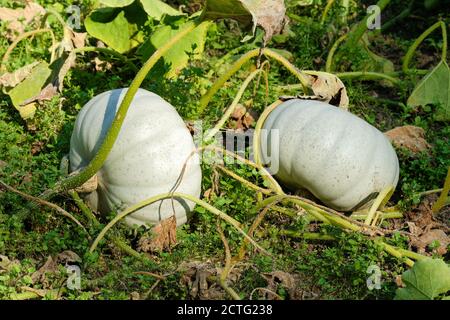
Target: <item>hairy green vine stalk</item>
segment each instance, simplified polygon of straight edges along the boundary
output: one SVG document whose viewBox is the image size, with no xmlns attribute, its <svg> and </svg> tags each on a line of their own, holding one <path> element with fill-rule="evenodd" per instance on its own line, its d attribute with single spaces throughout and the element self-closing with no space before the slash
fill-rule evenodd
<svg viewBox="0 0 450 320">
<path fill-rule="evenodd" d="M 52 62 L 55 58 L 55 44 L 56 42 L 54 34 L 52 30 L 47 28 L 42 28 L 44 29 L 39 29 L 27 32 L 24 33 L 18 36 L 10 45 L 7 49 L 1 60 L 0 65 L 0 72 L 2 72 L 6 71 L 6 64 L 9 59 L 10 54 L 11 54 L 14 49 L 18 44 L 18 43 L 27 38 L 41 33 L 50 33 L 52 40 L 52 49 L 50 62 Z"/>
<path fill-rule="evenodd" d="M 131 61 L 125 56 L 114 50 L 107 48 L 96 47 L 88 46 L 89 47 L 76 48 L 71 52 L 77 54 L 75 53 L 94 52 L 99 52 L 111 55 L 117 58 L 127 64 L 133 71 L 137 72 L 139 70 L 138 69 L 135 64 Z"/>
<path fill-rule="evenodd" d="M 440 196 L 433 206 L 432 209 L 433 213 L 437 213 L 441 208 L 445 206 L 450 190 L 450 168 L 449 166 L 446 179 L 444 183 L 444 187 L 443 188 Z"/>
<path fill-rule="evenodd" d="M 292 64 L 286 59 L 279 54 L 272 50 L 267 48 L 261 49 L 254 49 L 248 52 L 242 56 L 230 66 L 230 68 L 221 75 L 207 92 L 200 100 L 199 109 L 199 114 L 202 115 L 214 95 L 224 84 L 230 77 L 234 74 L 247 62 L 251 59 L 260 55 L 261 54 L 273 59 L 277 61 L 283 65 L 288 70 L 297 77 L 302 85 L 304 93 L 309 94 L 309 81 L 308 77 L 299 70 Z"/>
<path fill-rule="evenodd" d="M 331 73 L 333 68 L 333 61 L 334 55 L 338 48 L 340 44 L 344 42 L 347 39 L 348 35 L 349 34 L 344 34 L 337 39 L 331 48 L 327 56 L 326 62 L 325 71 Z"/>
<path fill-rule="evenodd" d="M 442 21 L 438 21 L 421 34 L 414 42 L 410 47 L 405 55 L 402 67 L 403 72 L 407 73 L 410 69 L 409 70 L 409 66 L 414 54 L 420 44 L 435 30 L 440 27 L 442 31 L 442 37 L 443 41 L 442 50 L 441 60 L 446 62 L 448 45 L 447 38 L 447 31 L 445 23 Z"/>
<path fill-rule="evenodd" d="M 327 17 L 328 13 L 333 5 L 335 1 L 336 0 L 328 0 L 321 17 L 320 23 L 323 25 Z"/>
<path fill-rule="evenodd" d="M 90 209 L 84 202 L 80 197 L 76 191 L 70 190 L 68 193 L 72 198 L 81 211 L 85 216 L 95 227 L 99 227 L 100 223 Z M 111 235 L 107 238 L 111 239 L 114 244 L 120 249 L 131 256 L 138 259 L 147 264 L 154 263 L 144 255 L 139 253 L 124 242 L 124 241 L 117 237 Z"/>
<path fill-rule="evenodd" d="M 163 194 L 157 195 L 149 198 L 129 207 L 116 216 L 107 224 L 94 241 L 89 251 L 92 252 L 97 248 L 98 244 L 104 237 L 108 230 L 112 228 L 115 224 L 128 215 L 139 209 L 158 201 L 171 198 L 179 198 L 188 200 L 193 202 L 201 206 L 210 212 L 216 215 L 231 225 L 249 241 L 259 250 L 270 257 L 270 253 L 256 243 L 252 238 L 248 236 L 246 232 L 241 228 L 240 223 L 233 218 L 216 208 L 204 201 L 199 199 L 194 196 L 188 194 L 167 192 Z"/>
<path fill-rule="evenodd" d="M 257 75 L 264 70 L 260 68 L 250 73 L 250 74 L 244 81 L 239 90 L 237 94 L 229 107 L 225 112 L 222 117 L 212 129 L 205 135 L 205 141 L 208 141 L 214 137 L 226 123 L 235 110 L 237 106 L 245 91 L 250 83 Z"/>
<path fill-rule="evenodd" d="M 368 22 L 371 17 L 372 17 L 372 13 L 368 13 L 367 15 L 356 27 L 348 36 L 346 43 L 346 45 L 350 48 L 356 47 L 358 43 L 368 29 Z M 376 4 L 376 5 L 380 10 L 380 12 L 384 10 L 390 2 L 392 0 L 379 0 Z"/>
<path fill-rule="evenodd" d="M 233 266 L 232 264 L 232 260 L 231 253 L 228 242 L 222 229 L 219 223 L 217 223 L 217 229 L 221 239 L 224 245 L 225 251 L 225 265 L 219 277 L 218 281 L 219 283 L 226 292 L 235 300 L 241 300 L 240 296 L 227 284 L 227 279 L 230 272 Z"/>
</svg>

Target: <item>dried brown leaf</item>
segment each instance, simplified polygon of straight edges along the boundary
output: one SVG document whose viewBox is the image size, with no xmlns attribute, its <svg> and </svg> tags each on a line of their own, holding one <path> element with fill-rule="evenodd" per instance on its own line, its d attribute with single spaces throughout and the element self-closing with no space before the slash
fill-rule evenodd
<svg viewBox="0 0 450 320">
<path fill-rule="evenodd" d="M 161 251 L 166 249 L 170 249 L 171 246 L 177 243 L 176 233 L 176 229 L 177 225 L 175 216 L 174 216 L 162 221 L 152 229 L 152 238 L 143 237 L 139 240 L 138 247 L 140 251 L 147 252 L 152 252 Z"/>
<path fill-rule="evenodd" d="M 405 126 L 397 127 L 384 133 L 388 138 L 394 145 L 398 147 L 402 147 L 407 149 L 414 153 L 425 151 L 431 147 L 425 139 L 425 133 L 422 128 L 410 125 Z"/>
<path fill-rule="evenodd" d="M 30 24 L 36 16 L 45 14 L 45 9 L 37 3 L 32 2 L 28 2 L 24 8 L 13 9 L 0 7 L 0 21 L 7 21 L 7 29 L 11 32 L 7 36 L 12 39 L 14 33 L 20 34 L 24 32 L 26 26 Z"/>
<path fill-rule="evenodd" d="M 71 33 L 71 37 L 73 44 L 74 48 L 83 48 L 85 45 L 87 34 L 86 32 L 82 33 L 72 31 Z"/>
<path fill-rule="evenodd" d="M 184 271 L 181 281 L 181 285 L 187 286 L 189 289 L 190 298 L 205 300 L 210 300 L 225 299 L 225 292 L 212 278 L 220 275 L 220 271 L 212 262 L 204 262 L 192 261 L 185 263 L 181 266 Z"/>
<path fill-rule="evenodd" d="M 103 72 L 111 69 L 112 68 L 112 64 L 110 62 L 101 60 L 97 57 L 95 57 L 94 60 L 94 66 L 95 70 L 99 72 Z"/>
<path fill-rule="evenodd" d="M 254 124 L 255 120 L 255 119 L 250 112 L 247 112 L 242 119 L 243 128 L 248 129 Z"/>
<path fill-rule="evenodd" d="M 424 231 L 413 222 L 409 222 L 409 221 L 405 223 L 408 225 L 409 231 L 412 235 L 417 236 L 421 235 L 423 232 Z"/>
<path fill-rule="evenodd" d="M 43 88 L 39 94 L 28 99 L 22 102 L 21 106 L 25 106 L 30 105 L 34 102 L 36 101 L 41 102 L 47 100 L 51 100 L 57 93 L 57 87 L 56 87 L 51 83 L 49 83 Z"/>
<path fill-rule="evenodd" d="M 242 118 L 245 114 L 247 110 L 246 109 L 242 104 L 237 104 L 239 105 L 236 105 L 235 109 L 232 114 L 231 117 L 233 119 L 237 120 Z"/>
<path fill-rule="evenodd" d="M 56 259 L 58 262 L 59 263 L 73 263 L 77 262 L 78 263 L 82 261 L 82 260 L 79 256 L 79 255 L 74 252 L 70 250 L 65 250 L 57 255 Z"/>
<path fill-rule="evenodd" d="M 48 256 L 48 257 L 44 265 L 31 275 L 31 279 L 32 279 L 34 283 L 39 282 L 45 283 L 46 281 L 46 274 L 49 273 L 53 273 L 57 271 L 58 266 L 56 260 L 52 256 Z"/>
<path fill-rule="evenodd" d="M 282 31 L 287 20 L 285 16 L 286 10 L 285 6 L 284 1 L 280 0 L 262 0 L 258 1 L 252 0 L 242 0 L 243 4 L 249 9 L 253 19 L 253 33 L 255 32 L 256 26 L 260 26 L 264 29 L 265 33 L 264 38 L 264 44 L 267 44 L 274 34 L 278 34 Z"/>
<path fill-rule="evenodd" d="M 411 245 L 417 248 L 418 252 L 425 252 L 427 247 L 434 242 L 437 241 L 439 242 L 439 247 L 435 249 L 436 253 L 443 255 L 447 253 L 447 246 L 450 245 L 450 239 L 445 232 L 439 229 L 433 229 L 421 235 L 418 239 L 411 241 Z"/>
<path fill-rule="evenodd" d="M 80 186 L 74 189 L 76 192 L 81 193 L 90 193 L 96 190 L 98 186 L 98 177 L 99 176 L 95 175 L 93 176 Z M 77 172 L 74 174 L 78 174 L 78 172 Z"/>
<path fill-rule="evenodd" d="M 311 87 L 317 99 L 342 108 L 348 109 L 349 101 L 345 85 L 343 83 L 339 78 L 332 74 L 323 72 L 321 72 L 313 75 L 309 75 L 310 79 Z"/>
<path fill-rule="evenodd" d="M 130 293 L 130 300 L 141 300 L 140 294 L 138 292 L 134 291 Z"/>
<path fill-rule="evenodd" d="M 67 250 L 60 253 L 55 257 L 49 256 L 43 266 L 31 275 L 31 279 L 32 279 L 34 283 L 38 282 L 43 284 L 46 288 L 49 285 L 47 277 L 48 274 L 52 274 L 58 272 L 58 266 L 61 264 L 74 263 L 78 263 L 82 261 L 82 260 L 77 254 L 69 250 Z"/>
<path fill-rule="evenodd" d="M 283 286 L 291 297 L 295 297 L 297 287 L 295 277 L 291 274 L 280 270 L 269 273 L 264 273 L 263 276 L 267 280 L 268 284 L 266 288 L 269 291 L 265 291 L 265 299 L 276 299 L 277 297 L 270 293 L 273 292 L 277 292 L 279 285 Z"/>
</svg>

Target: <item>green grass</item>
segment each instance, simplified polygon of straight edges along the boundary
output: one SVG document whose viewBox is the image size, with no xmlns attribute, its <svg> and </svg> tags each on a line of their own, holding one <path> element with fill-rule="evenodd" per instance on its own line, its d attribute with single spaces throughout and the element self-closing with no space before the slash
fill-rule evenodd
<svg viewBox="0 0 450 320">
<path fill-rule="evenodd" d="M 187 263 L 206 263 L 210 271 L 224 266 L 225 252 L 216 227 L 218 219 L 197 206 L 190 223 L 177 230 L 178 244 L 170 251 L 148 256 L 152 262 L 147 264 L 125 254 L 108 241 L 103 241 L 95 253 L 87 254 L 91 241 L 81 229 L 54 211 L 42 207 L 23 218 L 17 214 L 28 202 L 11 192 L 0 191 L 0 254 L 17 261 L 7 268 L 0 267 L 0 300 L 9 297 L 25 286 L 41 289 L 64 287 L 67 275 L 63 269 L 52 274 L 45 283 L 31 281 L 31 275 L 42 266 L 50 255 L 55 256 L 65 250 L 70 250 L 82 257 L 82 291 L 68 290 L 62 294 L 65 299 L 128 299 L 134 291 L 146 299 L 193 299 L 185 271 L 180 267 Z M 392 299 L 396 288 L 395 277 L 406 269 L 402 263 L 383 252 L 379 246 L 361 234 L 345 233 L 333 228 L 310 226 L 301 218 L 295 219 L 270 211 L 255 236 L 258 243 L 273 254 L 273 258 L 257 253 L 250 246 L 237 276 L 230 284 L 243 297 L 248 298 L 255 288 L 268 286 L 265 275 L 278 271 L 288 273 L 298 280 L 295 289 L 300 296 L 317 299 Z M 66 77 L 62 94 L 40 105 L 33 121 L 22 121 L 6 94 L 0 94 L 0 178 L 17 189 L 32 195 L 38 195 L 58 180 L 60 159 L 69 151 L 70 136 L 77 113 L 90 98 L 104 91 L 129 85 L 134 75 L 121 62 L 113 61 L 111 70 L 95 73 L 92 59 L 97 53 L 85 53 Z M 351 102 L 350 110 L 381 130 L 387 130 L 400 125 L 411 124 L 425 128 L 427 141 L 434 147 L 429 154 L 414 155 L 398 150 L 402 176 L 393 200 L 399 200 L 405 211 L 418 201 L 415 193 L 441 187 L 450 163 L 450 130 L 447 125 L 433 121 L 431 110 L 413 110 L 386 101 L 406 102 L 411 83 L 405 83 L 402 89 L 384 87 L 376 82 L 345 81 Z M 209 31 L 204 60 L 193 62 L 176 80 L 165 80 L 154 73 L 147 78 L 143 87 L 160 95 L 173 104 L 184 119 L 198 119 L 197 102 L 218 75 L 209 72 L 221 57 L 234 48 L 245 45 L 240 42 L 244 32 L 231 22 L 223 20 Z M 310 17 L 309 28 L 292 21 L 289 39 L 279 39 L 270 46 L 291 52 L 295 65 L 302 69 L 323 69 L 333 30 L 317 23 L 322 12 L 317 6 L 289 8 L 289 13 Z M 218 192 L 210 197 L 211 204 L 249 226 L 257 214 L 255 193 L 231 178 L 220 173 Z M 210 103 L 204 118 L 206 126 L 212 126 L 230 103 L 251 67 L 249 63 L 222 88 Z M 39 58 L 48 60 L 49 37 L 23 41 L 14 52 L 8 68 L 15 69 Z M 336 241 L 326 242 L 292 239 L 280 234 L 281 229 L 311 232 L 310 228 L 337 237 Z M 266 102 L 264 86 L 260 86 L 253 95 L 252 85 L 242 100 L 259 112 L 279 94 L 272 89 Z M 270 88 L 296 82 L 295 78 L 272 61 L 269 74 Z M 381 290 L 367 290 L 367 267 L 377 265 L 382 273 Z M 70 212 L 86 226 L 87 221 L 68 196 L 62 195 L 52 200 Z M 144 230 L 129 230 L 122 226 L 112 232 L 135 247 Z M 234 255 L 240 247 L 242 236 L 222 222 L 222 227 Z M 251 181 L 262 183 L 255 171 L 243 166 L 234 166 L 233 171 Z M 213 170 L 204 165 L 202 191 L 211 189 Z M 341 61 L 341 66 L 356 66 L 365 60 L 363 52 L 355 52 L 351 60 Z M 286 299 L 294 298 L 292 290 L 281 283 L 276 287 L 276 293 Z M 413 40 L 394 33 L 390 34 L 404 51 Z M 162 281 L 148 275 L 135 274 L 141 270 L 166 276 Z M 393 238 L 394 244 L 407 248 L 406 240 L 399 236 Z M 0 41 L 0 56 L 5 52 L 9 42 L 4 37 Z M 101 229 L 92 227 L 87 230 L 95 236 Z M 374 91 L 386 100 L 374 99 Z M 255 292 L 254 297 L 262 297 L 262 292 Z M 338 13 L 332 10 L 330 20 Z M 102 217 L 101 221 L 104 225 L 108 218 Z M 57 2 L 46 0 L 45 5 Z M 86 13 L 89 5 L 83 2 Z M 61 31 L 55 22 L 54 29 Z M 2 6 L 10 2 L 0 1 Z"/>
</svg>

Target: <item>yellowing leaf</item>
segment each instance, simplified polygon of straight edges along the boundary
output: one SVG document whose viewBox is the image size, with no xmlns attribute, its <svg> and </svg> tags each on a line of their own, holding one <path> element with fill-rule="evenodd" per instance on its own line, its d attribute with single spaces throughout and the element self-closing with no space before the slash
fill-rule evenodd
<svg viewBox="0 0 450 320">
<path fill-rule="evenodd" d="M 25 101 L 39 94 L 47 81 L 52 71 L 49 66 L 46 62 L 41 62 L 35 67 L 34 67 L 29 76 L 15 87 L 7 92 L 11 99 L 14 106 L 19 111 L 21 115 L 24 119 L 31 118 L 34 114 L 35 109 L 34 104 L 27 103 L 27 106 L 22 106 Z"/>
</svg>

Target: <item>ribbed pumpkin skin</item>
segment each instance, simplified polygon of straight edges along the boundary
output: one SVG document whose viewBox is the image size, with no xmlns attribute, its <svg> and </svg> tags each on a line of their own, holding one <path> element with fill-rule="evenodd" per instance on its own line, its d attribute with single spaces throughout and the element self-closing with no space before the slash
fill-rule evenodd
<svg viewBox="0 0 450 320">
<path fill-rule="evenodd" d="M 190 154 L 195 148 L 192 138 L 182 119 L 171 105 L 155 94 L 139 88 L 130 106 L 117 139 L 106 161 L 98 173 L 98 188 L 86 197 L 91 207 L 103 213 L 107 213 L 114 209 L 122 209 L 155 195 L 170 192 L 177 180 L 184 164 Z M 70 158 L 71 172 L 87 165 L 96 153 L 110 126 L 127 89 L 117 89 L 102 93 L 89 101 L 82 109 L 77 117 L 71 139 Z M 130 225 L 154 224 L 173 215 L 171 200 L 166 199 L 147 206 L 126 217 L 125 222 Z M 201 171 L 198 158 L 193 156 L 186 169 L 182 182 L 176 191 L 199 197 L 201 188 Z M 196 205 L 190 201 L 174 200 L 175 211 L 178 225 L 185 223 L 189 212 Z"/>
<path fill-rule="evenodd" d="M 269 136 L 262 134 L 261 142 L 262 158 L 265 163 L 269 163 L 270 153 L 270 147 L 267 143 L 267 138 L 275 137 L 269 130 L 278 130 L 279 136 L 279 169 L 276 176 L 281 182 L 294 189 L 304 188 L 308 190 L 328 206 L 337 210 L 346 211 L 353 209 L 363 200 L 374 192 L 379 192 L 388 185 L 396 186 L 399 175 L 399 165 L 396 153 L 388 139 L 377 129 L 351 113 L 323 102 L 293 99 L 284 102 L 269 114 L 263 126 Z"/>
</svg>

